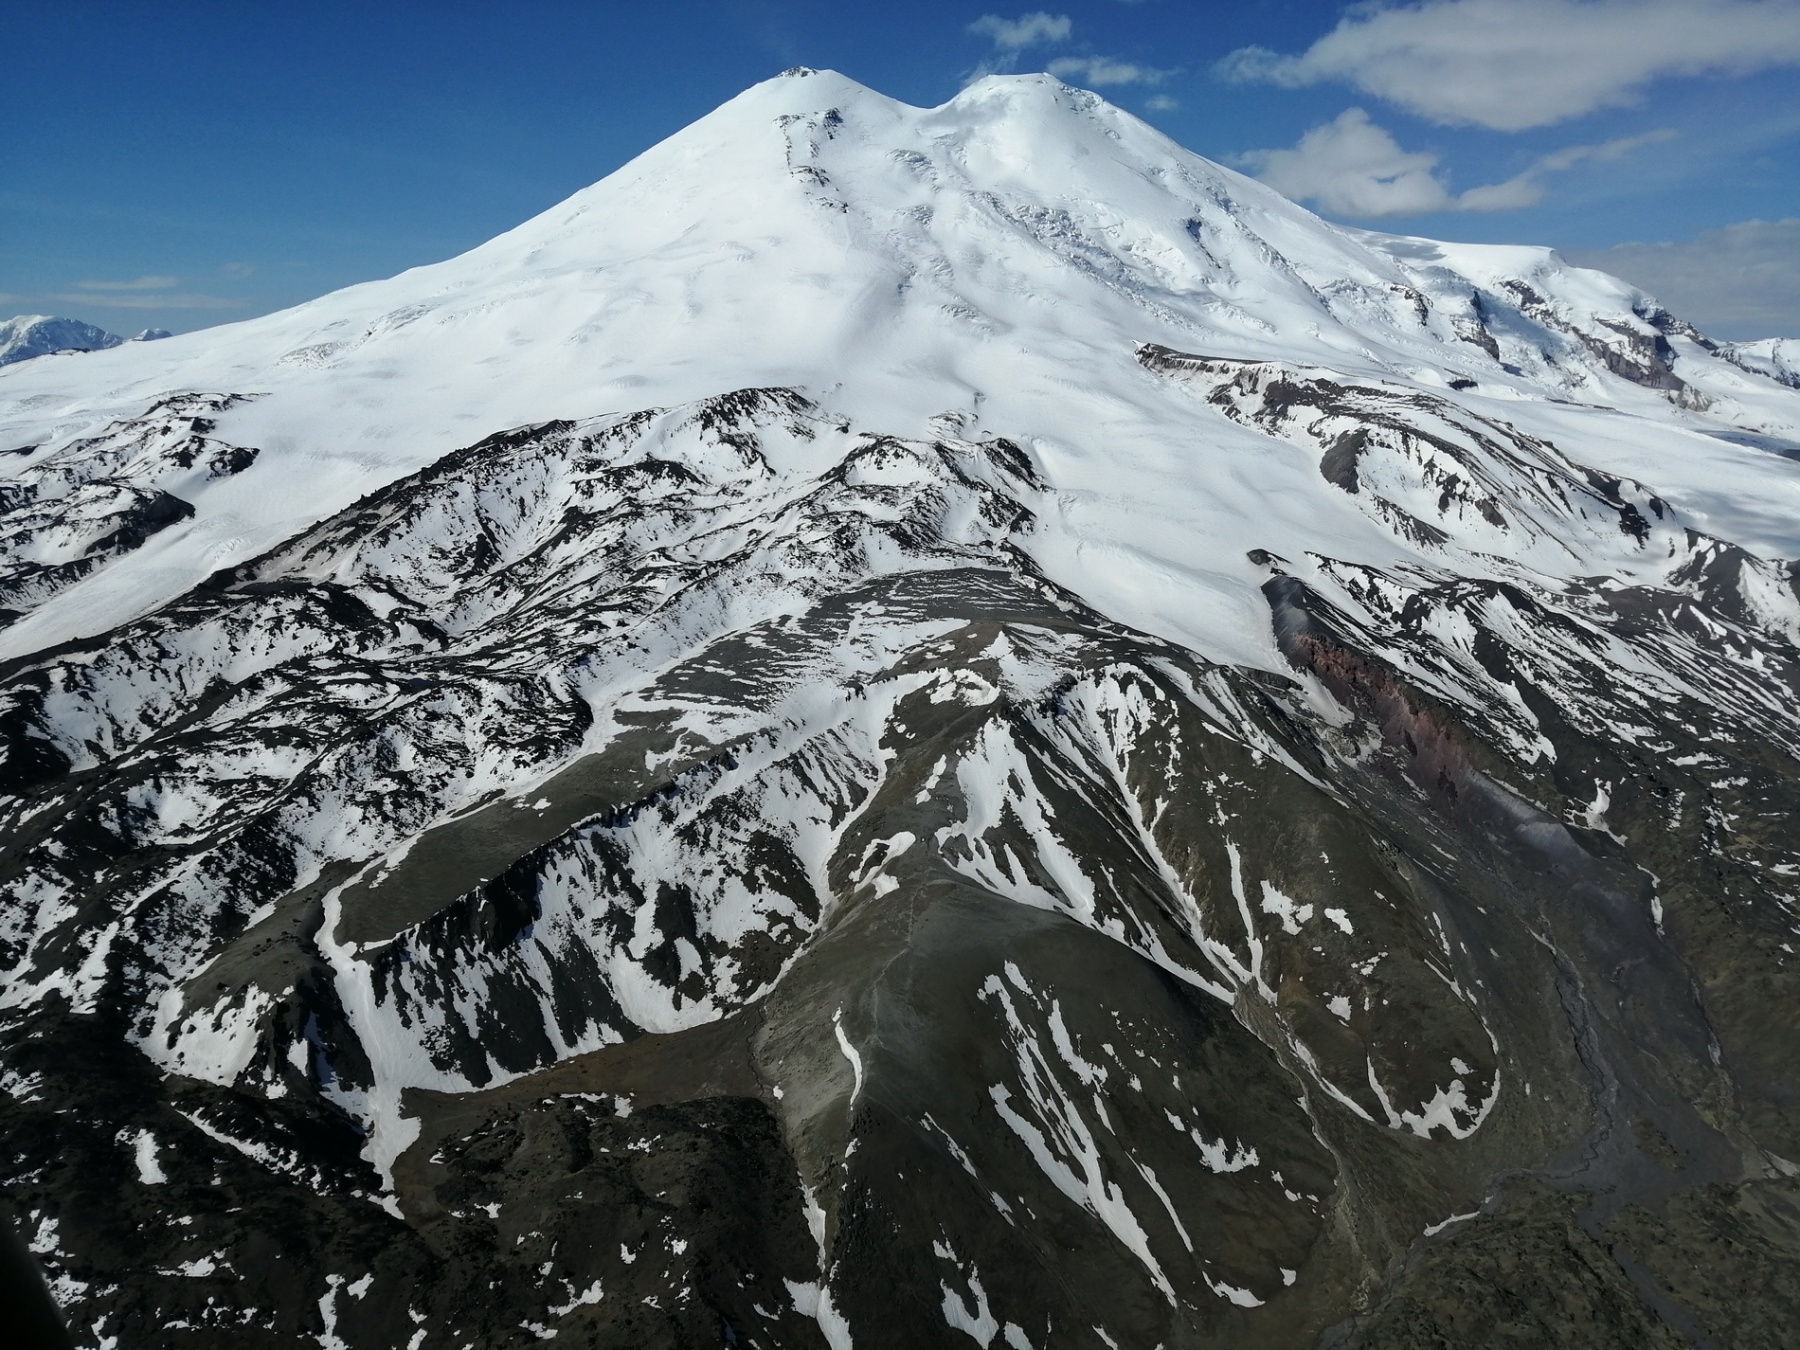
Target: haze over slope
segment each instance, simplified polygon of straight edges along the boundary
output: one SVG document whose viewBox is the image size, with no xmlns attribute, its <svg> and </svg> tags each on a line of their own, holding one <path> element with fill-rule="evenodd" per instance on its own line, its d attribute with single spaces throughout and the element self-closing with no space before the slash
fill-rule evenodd
<svg viewBox="0 0 1800 1350">
<path fill-rule="evenodd" d="M 1453 245 L 1338 228 L 1047 76 L 989 77 L 931 111 L 804 69 L 757 86 L 562 205 L 463 256 L 246 323 L 0 372 L 1 1005 L 11 1186 L 85 1343 L 527 1344 L 1133 1345 L 1478 1344 L 1493 1328 L 1619 1347 L 1765 1335 L 1787 1294 L 1725 1304 L 1687 1271 L 1728 1283 L 1789 1259 L 1800 1018 L 1792 949 L 1800 712 L 1800 401 L 1774 348 L 1719 346 L 1635 289 L 1535 248 Z"/>
</svg>

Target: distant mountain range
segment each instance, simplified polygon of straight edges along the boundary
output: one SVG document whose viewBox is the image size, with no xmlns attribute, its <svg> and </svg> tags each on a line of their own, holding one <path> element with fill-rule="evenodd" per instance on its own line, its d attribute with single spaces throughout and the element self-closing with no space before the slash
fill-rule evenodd
<svg viewBox="0 0 1800 1350">
<path fill-rule="evenodd" d="M 52 316 L 22 315 L 0 322 L 0 366 L 60 352 L 83 352 L 110 349 L 128 341 L 149 341 L 170 337 L 169 330 L 149 328 L 128 339 L 77 320 Z"/>
<path fill-rule="evenodd" d="M 1720 352 L 1725 358 L 1747 369 L 1767 376 L 1793 388 L 1800 388 L 1800 339 L 1765 339 L 1758 341 L 1725 345 Z"/>
<path fill-rule="evenodd" d="M 1642 292 L 1541 248 L 1453 244 L 1336 227 L 1089 94 L 1044 76 L 986 77 L 938 109 L 909 108 L 835 74 L 800 70 L 755 87 L 573 198 L 463 256 L 235 325 L 0 370 L 0 1178 L 80 1345 L 845 1347 L 1779 1346 L 1800 1306 L 1800 414 L 1791 343 L 1719 344 Z"/>
</svg>

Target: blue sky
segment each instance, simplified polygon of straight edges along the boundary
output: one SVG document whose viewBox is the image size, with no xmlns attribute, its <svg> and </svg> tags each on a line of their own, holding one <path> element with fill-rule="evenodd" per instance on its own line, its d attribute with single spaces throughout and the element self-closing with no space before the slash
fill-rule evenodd
<svg viewBox="0 0 1800 1350">
<path fill-rule="evenodd" d="M 1034 7 L 745 0 L 648 5 L 516 0 L 508 4 L 59 3 L 0 6 L 0 86 L 7 90 L 0 153 L 0 312 L 60 312 L 122 332 L 155 325 L 179 331 L 242 318 L 462 251 L 569 195 L 749 85 L 795 63 L 833 68 L 914 105 L 939 104 L 979 71 L 1049 69 L 1106 95 L 1203 155 L 1258 173 L 1329 217 L 1376 228 L 1464 240 L 1546 243 L 1625 275 L 1722 337 L 1800 336 L 1800 0 L 1451 0 L 1351 6 L 1303 0 L 1105 0 Z"/>
</svg>

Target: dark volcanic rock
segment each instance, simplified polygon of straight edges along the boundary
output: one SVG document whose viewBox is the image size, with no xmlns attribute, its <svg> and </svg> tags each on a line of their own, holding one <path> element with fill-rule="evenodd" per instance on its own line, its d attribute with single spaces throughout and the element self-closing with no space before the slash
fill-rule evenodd
<svg viewBox="0 0 1800 1350">
<path fill-rule="evenodd" d="M 1576 468 L 1555 447 L 1428 395 L 1146 348 L 1145 366 L 1203 389 L 1205 412 L 1303 444 L 1373 526 L 1441 551 L 1438 571 L 1254 552 L 1285 673 L 1220 666 L 1102 616 L 1037 571 L 1020 547 L 1046 503 L 1039 465 L 1010 440 L 911 441 L 858 430 L 789 390 L 745 389 L 689 407 L 522 428 L 484 439 L 105 635 L 14 662 L 5 685 L 0 1170 L 78 1343 L 186 1346 L 671 1346 L 1112 1346 L 1775 1345 L 1791 1313 L 1800 1000 L 1790 945 L 1800 670 L 1759 589 L 1791 574 L 1683 526 L 1653 492 Z M 1668 585 L 1566 587 L 1458 573 L 1459 548 L 1501 535 L 1669 552 Z M 237 464 L 201 415 L 217 400 L 165 408 L 89 447 L 136 463 Z"/>
</svg>

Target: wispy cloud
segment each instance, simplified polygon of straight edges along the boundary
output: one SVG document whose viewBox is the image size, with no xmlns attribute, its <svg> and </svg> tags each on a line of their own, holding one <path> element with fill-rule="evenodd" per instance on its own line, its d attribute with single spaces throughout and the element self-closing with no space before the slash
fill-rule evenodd
<svg viewBox="0 0 1800 1350">
<path fill-rule="evenodd" d="M 229 262 L 220 267 L 220 273 L 229 279 L 238 280 L 246 279 L 255 274 L 257 268 L 255 264 L 247 262 Z"/>
<path fill-rule="evenodd" d="M 968 31 L 977 35 L 989 37 L 998 49 L 1013 51 L 1036 45 L 1066 41 L 1072 32 L 1072 20 L 1067 16 L 1038 11 L 1025 14 L 1010 20 L 994 14 L 983 15 L 968 26 Z"/>
<path fill-rule="evenodd" d="M 1650 81 L 1659 77 L 1737 74 L 1800 63 L 1800 4 L 1793 0 L 1429 0 L 1418 5 L 1355 5 L 1337 27 L 1299 55 L 1283 55 L 1258 46 L 1236 50 L 1214 68 L 1223 78 L 1296 87 L 1327 82 L 1343 82 L 1436 122 L 1513 131 L 1555 123 L 1596 109 L 1633 103 Z"/>
<path fill-rule="evenodd" d="M 1427 152 L 1407 152 L 1361 108 L 1351 108 L 1329 123 L 1311 129 L 1293 148 L 1253 151 L 1239 158 L 1259 179 L 1295 201 L 1310 201 L 1329 214 L 1368 218 L 1422 215 L 1446 211 L 1501 211 L 1527 208 L 1544 199 L 1543 176 L 1587 163 L 1615 161 L 1643 147 L 1670 139 L 1676 134 L 1667 128 L 1593 145 L 1574 145 L 1545 156 L 1509 180 L 1453 193 L 1438 173 L 1439 157 Z"/>
<path fill-rule="evenodd" d="M 67 293 L 39 295 L 36 300 L 65 305 L 137 310 L 159 309 L 178 310 L 228 309 L 241 307 L 244 301 L 192 292 L 106 291 L 90 289 Z"/>
<path fill-rule="evenodd" d="M 1604 163 L 1616 161 L 1638 149 L 1673 139 L 1679 134 L 1672 128 L 1662 128 L 1636 136 L 1621 138 L 1593 145 L 1578 145 L 1565 148 L 1542 157 L 1533 167 L 1533 172 L 1561 172 L 1583 163 Z"/>
<path fill-rule="evenodd" d="M 167 290 L 179 284 L 180 278 L 175 276 L 145 275 L 133 279 L 109 281 L 103 280 L 84 280 L 73 283 L 79 290 L 99 292 L 133 292 Z"/>
<path fill-rule="evenodd" d="M 1064 79 L 1074 78 L 1094 87 L 1135 84 L 1156 85 L 1177 72 L 1149 67 L 1105 57 L 1091 56 L 1058 58 L 1047 66 L 1050 73 Z"/>
<path fill-rule="evenodd" d="M 995 65 L 984 64 L 976 74 L 1013 69 L 1022 51 L 1029 47 L 1065 43 L 1072 37 L 1073 25 L 1069 16 L 1036 11 L 1009 20 L 994 14 L 983 15 L 967 27 L 969 32 L 990 38 L 1000 54 Z M 1073 79 L 1094 87 L 1136 84 L 1154 85 L 1177 73 L 1103 56 L 1067 56 L 1051 61 L 1045 69 L 1060 79 Z"/>
<path fill-rule="evenodd" d="M 1157 94 L 1147 100 L 1145 106 L 1151 111 L 1170 111 L 1176 109 L 1179 105 L 1177 100 L 1165 94 Z"/>
</svg>

